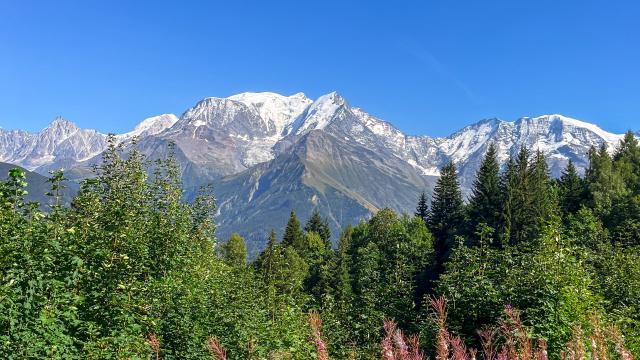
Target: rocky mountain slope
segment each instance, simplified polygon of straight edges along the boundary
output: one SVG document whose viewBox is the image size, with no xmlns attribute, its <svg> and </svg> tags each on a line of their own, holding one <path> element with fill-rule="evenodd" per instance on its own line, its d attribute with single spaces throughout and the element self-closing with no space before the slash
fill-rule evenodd
<svg viewBox="0 0 640 360">
<path fill-rule="evenodd" d="M 218 217 L 220 237 L 225 237 L 232 231 L 239 231 L 254 243 L 253 249 L 259 249 L 271 228 L 282 228 L 290 209 L 296 209 L 303 221 L 315 207 L 329 218 L 335 233 L 347 223 L 352 223 L 383 207 L 390 207 L 400 211 L 411 211 L 420 192 L 431 189 L 442 165 L 451 159 L 457 163 L 463 188 L 468 190 L 489 143 L 496 143 L 503 162 L 523 145 L 545 152 L 553 175 L 558 175 L 571 158 L 581 170 L 587 167 L 587 149 L 605 142 L 612 150 L 623 136 L 604 131 L 595 125 L 559 115 L 525 117 L 512 122 L 496 119 L 482 120 L 443 138 L 438 137 L 406 135 L 390 123 L 377 118 L 350 104 L 335 91 L 313 101 L 301 93 L 285 96 L 273 93 L 244 93 L 225 98 L 205 98 L 184 112 L 180 118 L 167 114 L 145 119 L 132 131 L 115 137 L 129 147 L 134 137 L 138 138 L 136 146 L 151 159 L 167 156 L 168 143 L 174 143 L 176 156 L 183 168 L 187 197 L 200 185 L 212 182 L 215 187 L 220 209 Z M 76 179 L 87 175 L 89 166 L 98 161 L 106 145 L 106 135 L 83 129 L 59 117 L 40 133 L 34 134 L 18 130 L 0 130 L 0 161 L 16 164 L 43 174 L 52 168 L 66 167 Z"/>
</svg>

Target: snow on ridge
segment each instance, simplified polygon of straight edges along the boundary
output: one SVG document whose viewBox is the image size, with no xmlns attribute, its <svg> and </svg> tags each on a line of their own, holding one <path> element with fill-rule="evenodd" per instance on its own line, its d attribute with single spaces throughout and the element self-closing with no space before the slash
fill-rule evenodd
<svg viewBox="0 0 640 360">
<path fill-rule="evenodd" d="M 258 93 L 246 92 L 228 97 L 227 99 L 239 102 L 255 110 L 266 123 L 269 126 L 273 125 L 278 134 L 282 134 L 285 128 L 293 122 L 297 117 L 301 115 L 312 102 L 304 93 L 299 92 L 290 96 L 286 96 L 270 92 L 262 92 Z"/>
<path fill-rule="evenodd" d="M 335 114 L 342 106 L 346 105 L 346 101 L 335 91 L 321 96 L 310 105 L 305 115 L 306 115 L 296 132 L 300 134 L 308 130 L 323 129 L 328 125 Z"/>
<path fill-rule="evenodd" d="M 136 136 L 149 135 L 153 135 L 157 134 L 174 125 L 178 120 L 177 116 L 173 114 L 164 114 L 160 115 L 147 118 L 142 121 L 131 131 L 123 134 L 117 135 L 117 138 L 122 140 L 132 138 Z"/>
<path fill-rule="evenodd" d="M 616 134 L 608 132 L 604 130 L 595 124 L 586 122 L 579 120 L 567 117 L 557 114 L 552 114 L 550 115 L 545 115 L 533 118 L 535 120 L 545 120 L 545 119 L 561 121 L 564 125 L 568 125 L 573 127 L 582 128 L 586 129 L 590 131 L 609 142 L 616 142 L 623 138 L 624 134 Z"/>
</svg>

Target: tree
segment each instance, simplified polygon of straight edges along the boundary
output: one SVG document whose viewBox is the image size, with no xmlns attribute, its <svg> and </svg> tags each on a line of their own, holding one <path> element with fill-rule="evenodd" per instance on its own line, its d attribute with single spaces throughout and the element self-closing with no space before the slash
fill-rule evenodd
<svg viewBox="0 0 640 360">
<path fill-rule="evenodd" d="M 245 266 L 247 259 L 247 249 L 245 241 L 243 237 L 236 233 L 233 233 L 225 244 L 222 244 L 220 250 L 220 254 L 224 261 L 230 265 L 235 266 Z"/>
<path fill-rule="evenodd" d="M 509 161 L 506 170 L 501 179 L 501 191 L 504 197 L 503 203 L 501 241 L 504 245 L 509 244 L 513 245 L 517 244 L 534 242 L 538 239 L 541 229 L 555 212 L 557 205 L 556 195 L 552 183 L 544 156 L 539 150 L 531 161 L 530 152 L 526 147 L 522 147 L 516 158 Z"/>
<path fill-rule="evenodd" d="M 592 148 L 589 153 L 589 166 L 586 172 L 587 187 L 589 192 L 589 204 L 594 210 L 597 215 L 606 220 L 616 202 L 628 194 L 627 188 L 622 177 L 614 166 L 612 159 L 607 150 L 606 144 L 603 144 L 598 150 Z"/>
<path fill-rule="evenodd" d="M 640 195 L 640 147 L 636 138 L 632 131 L 628 131 L 620 142 L 614 154 L 613 158 L 616 168 L 625 182 L 628 188 L 636 194 Z"/>
<path fill-rule="evenodd" d="M 528 230 L 528 236 L 530 240 L 538 238 L 541 233 L 543 228 L 551 221 L 552 217 L 557 216 L 558 207 L 557 196 L 547 163 L 544 154 L 538 150 L 535 155 L 530 165 L 530 184 L 529 195 L 531 199 L 531 215 L 530 219 L 533 224 Z"/>
<path fill-rule="evenodd" d="M 423 191 L 420 196 L 416 210 L 414 214 L 415 217 L 422 219 L 425 223 L 426 225 L 428 219 L 429 211 L 428 202 L 427 197 L 424 191 Z"/>
<path fill-rule="evenodd" d="M 438 277 L 443 269 L 442 266 L 449 257 L 450 252 L 455 243 L 455 237 L 461 234 L 464 223 L 464 206 L 458 181 L 456 168 L 453 162 L 450 162 L 442 168 L 440 176 L 435 186 L 428 224 L 435 240 L 434 244 L 436 267 L 435 273 Z"/>
<path fill-rule="evenodd" d="M 310 232 L 314 232 L 319 235 L 322 240 L 326 243 L 329 249 L 331 245 L 331 231 L 327 219 L 322 217 L 319 212 L 317 208 L 315 208 L 311 216 L 306 223 L 304 227 L 304 231 L 308 233 Z"/>
<path fill-rule="evenodd" d="M 469 224 L 467 233 L 474 238 L 476 244 L 478 239 L 474 235 L 476 229 L 479 224 L 483 223 L 497 230 L 500 224 L 502 207 L 502 197 L 500 189 L 500 166 L 497 157 L 497 151 L 495 146 L 492 142 L 488 148 L 487 152 L 474 181 L 471 197 L 468 206 Z"/>
<path fill-rule="evenodd" d="M 560 208 L 564 214 L 571 214 L 576 212 L 581 208 L 584 203 L 585 193 L 586 188 L 583 179 L 578 174 L 575 166 L 572 160 L 570 160 L 562 173 L 558 183 Z"/>
<path fill-rule="evenodd" d="M 295 211 L 290 211 L 290 216 L 284 232 L 282 243 L 283 247 L 292 246 L 299 246 L 300 242 L 303 240 L 304 234 L 301 229 L 299 220 L 297 218 Z"/>
</svg>

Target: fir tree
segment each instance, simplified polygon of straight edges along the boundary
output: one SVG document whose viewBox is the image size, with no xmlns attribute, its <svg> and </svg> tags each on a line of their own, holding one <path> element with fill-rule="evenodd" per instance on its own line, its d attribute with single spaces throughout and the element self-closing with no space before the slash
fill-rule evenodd
<svg viewBox="0 0 640 360">
<path fill-rule="evenodd" d="M 494 229 L 498 229 L 500 223 L 502 203 L 502 199 L 500 187 L 500 168 L 497 157 L 497 150 L 493 143 L 489 145 L 487 152 L 474 181 L 471 198 L 468 205 L 469 223 L 468 234 L 474 234 L 479 224 L 483 223 Z"/>
<path fill-rule="evenodd" d="M 324 241 L 328 248 L 330 248 L 331 242 L 331 231 L 327 219 L 322 217 L 319 212 L 317 208 L 315 208 L 311 216 L 306 223 L 304 227 L 304 231 L 308 233 L 313 232 L 319 235 L 322 240 Z"/>
<path fill-rule="evenodd" d="M 613 157 L 613 160 L 616 168 L 625 182 L 628 188 L 636 194 L 640 194 L 640 147 L 636 138 L 632 131 L 628 131 L 620 142 Z"/>
<path fill-rule="evenodd" d="M 299 220 L 297 218 L 295 211 L 290 211 L 290 216 L 284 232 L 282 244 L 285 247 L 289 246 L 298 247 L 301 243 L 303 239 L 304 234 L 301 229 Z"/>
<path fill-rule="evenodd" d="M 456 167 L 454 163 L 450 162 L 441 169 L 441 174 L 435 186 L 430 214 L 428 221 L 428 225 L 435 239 L 434 246 L 436 263 L 439 268 L 448 258 L 455 241 L 455 236 L 461 234 L 464 218 L 464 206 L 458 181 Z"/>
<path fill-rule="evenodd" d="M 598 150 L 592 148 L 589 153 L 589 166 L 586 172 L 587 187 L 590 205 L 594 210 L 597 215 L 606 220 L 610 213 L 614 204 L 628 194 L 628 191 L 622 177 L 618 171 L 614 166 L 613 161 L 607 150 L 606 144 L 602 144 Z"/>
<path fill-rule="evenodd" d="M 530 199 L 530 207 L 527 215 L 530 221 L 524 225 L 527 229 L 526 240 L 531 241 L 538 238 L 544 225 L 551 221 L 552 217 L 557 215 L 558 206 L 557 205 L 557 196 L 546 160 L 544 154 L 538 150 L 530 164 L 530 179 L 528 193 Z"/>
<path fill-rule="evenodd" d="M 534 215 L 531 179 L 532 172 L 529 163 L 530 152 L 526 147 L 522 147 L 519 152 L 515 160 L 511 160 L 508 165 L 502 181 L 502 191 L 505 197 L 503 208 L 503 230 L 502 234 L 506 241 L 511 244 L 521 243 L 527 240 L 531 234 L 530 229 L 535 224 Z"/>
<path fill-rule="evenodd" d="M 563 214 L 576 213 L 583 205 L 585 193 L 585 185 L 583 179 L 578 175 L 574 162 L 570 160 L 562 173 L 558 183 L 559 189 L 560 206 Z"/>
<path fill-rule="evenodd" d="M 414 214 L 416 218 L 417 217 L 421 219 L 426 223 L 427 221 L 429 212 L 428 203 L 427 197 L 424 191 L 423 191 L 420 196 L 416 210 Z"/>
</svg>

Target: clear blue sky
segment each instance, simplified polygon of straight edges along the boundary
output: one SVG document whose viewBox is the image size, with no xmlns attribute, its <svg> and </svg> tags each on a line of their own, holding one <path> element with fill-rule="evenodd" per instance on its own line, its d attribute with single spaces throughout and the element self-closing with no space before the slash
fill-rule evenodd
<svg viewBox="0 0 640 360">
<path fill-rule="evenodd" d="M 59 114 L 85 127 L 118 132 L 128 130 L 145 117 L 168 112 L 179 114 L 205 96 L 226 96 L 245 91 L 272 91 L 288 94 L 303 91 L 312 99 L 335 89 L 350 102 L 412 134 L 446 135 L 464 125 L 490 116 L 512 120 L 521 116 L 558 113 L 597 123 L 609 131 L 619 132 L 640 127 L 640 4 L 636 1 L 541 0 L 533 1 L 345 1 L 96 1 L 90 0 L 64 1 L 0 0 L 0 127 L 39 130 Z"/>
</svg>

